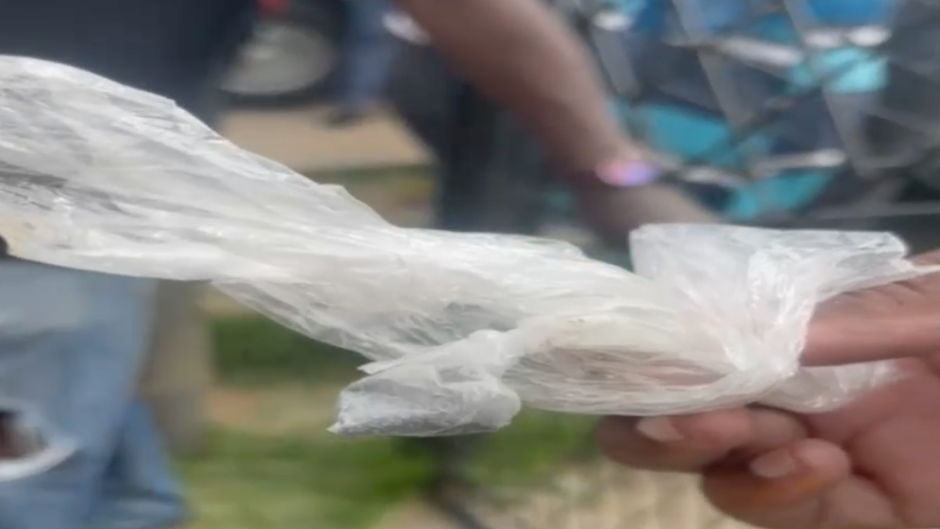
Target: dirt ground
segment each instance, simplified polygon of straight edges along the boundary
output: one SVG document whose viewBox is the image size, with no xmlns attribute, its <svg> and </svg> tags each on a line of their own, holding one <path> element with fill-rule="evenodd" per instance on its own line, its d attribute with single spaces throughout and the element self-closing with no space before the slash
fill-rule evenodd
<svg viewBox="0 0 940 529">
<path fill-rule="evenodd" d="M 331 128 L 325 124 L 326 108 L 311 106 L 275 110 L 242 110 L 230 112 L 223 118 L 222 130 L 232 141 L 242 147 L 282 163 L 301 172 L 309 172 L 417 165 L 427 162 L 427 156 L 422 147 L 387 113 L 380 111 L 359 124 L 343 128 Z"/>
</svg>

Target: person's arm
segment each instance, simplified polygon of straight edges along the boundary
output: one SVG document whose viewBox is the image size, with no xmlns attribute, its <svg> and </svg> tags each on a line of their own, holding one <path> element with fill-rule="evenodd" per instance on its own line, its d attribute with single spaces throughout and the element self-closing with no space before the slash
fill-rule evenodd
<svg viewBox="0 0 940 529">
<path fill-rule="evenodd" d="M 516 113 L 539 138 L 558 163 L 567 171 L 589 170 L 602 161 L 629 152 L 627 144 L 622 140 L 617 126 L 608 116 L 603 104 L 604 97 L 584 50 L 559 19 L 537 0 L 396 0 L 399 7 L 411 15 L 428 34 L 434 46 L 483 92 Z"/>
<path fill-rule="evenodd" d="M 639 158 L 639 152 L 623 139 L 617 124 L 607 112 L 604 94 L 591 61 L 584 48 L 556 15 L 538 0 L 395 0 L 399 7 L 408 13 L 429 36 L 432 43 L 464 75 L 484 93 L 516 114 L 538 138 L 557 166 L 559 174 L 575 175 L 587 180 L 600 164 L 616 159 Z M 579 199 L 596 218 L 590 219 L 597 228 L 620 233 L 654 217 L 658 220 L 708 222 L 715 219 L 706 211 L 672 187 L 656 186 L 618 190 L 595 186 L 595 182 L 572 182 L 578 190 Z"/>
</svg>

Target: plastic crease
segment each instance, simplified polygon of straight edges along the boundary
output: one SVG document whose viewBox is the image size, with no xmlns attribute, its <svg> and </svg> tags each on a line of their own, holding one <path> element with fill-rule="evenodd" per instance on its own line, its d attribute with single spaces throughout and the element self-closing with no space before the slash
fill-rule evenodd
<svg viewBox="0 0 940 529">
<path fill-rule="evenodd" d="M 798 363 L 808 322 L 817 304 L 840 293 L 923 274 L 905 258 L 907 248 L 892 234 L 762 230 L 722 226 L 661 225 L 642 228 L 630 237 L 636 273 L 589 259 L 569 244 L 519 236 L 456 233 L 395 227 L 339 187 L 315 183 L 274 162 L 239 149 L 166 99 L 122 86 L 74 68 L 26 58 L 0 57 L 0 228 L 16 256 L 50 264 L 111 273 L 179 280 L 208 280 L 239 301 L 312 338 L 358 352 L 373 361 L 363 378 L 342 392 L 335 432 L 348 435 L 442 435 L 494 430 L 508 423 L 523 404 L 568 413 L 636 415 L 687 413 L 758 402 L 798 411 L 827 411 L 886 379 L 891 367 L 883 364 L 803 370 Z"/>
</svg>

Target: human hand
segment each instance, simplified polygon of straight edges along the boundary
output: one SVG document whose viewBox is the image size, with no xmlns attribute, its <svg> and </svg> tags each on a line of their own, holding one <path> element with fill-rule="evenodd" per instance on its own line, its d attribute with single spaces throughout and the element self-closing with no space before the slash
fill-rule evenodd
<svg viewBox="0 0 940 529">
<path fill-rule="evenodd" d="M 583 219 L 608 245 L 615 247 L 626 245 L 629 232 L 645 224 L 662 223 L 720 223 L 720 216 L 696 201 L 679 188 L 668 184 L 657 184 L 637 187 L 590 189 L 576 194 L 579 210 Z"/>
<path fill-rule="evenodd" d="M 576 201 L 581 218 L 605 243 L 614 248 L 626 247 L 629 232 L 646 224 L 667 223 L 720 223 L 722 219 L 718 213 L 710 209 L 679 186 L 659 180 L 660 170 L 656 157 L 641 147 L 622 141 L 616 150 L 617 155 L 612 157 L 588 170 L 563 173 L 562 180 L 567 183 Z"/>
<path fill-rule="evenodd" d="M 821 308 L 813 324 L 804 360 L 807 365 L 833 365 L 872 360 L 895 359 L 907 376 L 898 382 L 874 391 L 839 411 L 815 415 L 801 415 L 759 407 L 668 418 L 606 418 L 598 431 L 598 442 L 609 458 L 634 468 L 699 473 L 703 478 L 703 493 L 721 512 L 754 525 L 777 529 L 940 528 L 940 273 L 904 282 L 842 296 Z M 925 264 L 940 264 L 940 251 L 918 259 Z"/>
</svg>

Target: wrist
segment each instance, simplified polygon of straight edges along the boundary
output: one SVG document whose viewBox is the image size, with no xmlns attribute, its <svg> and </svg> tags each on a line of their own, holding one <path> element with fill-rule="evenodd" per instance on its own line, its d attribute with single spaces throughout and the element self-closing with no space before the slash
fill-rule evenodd
<svg viewBox="0 0 940 529">
<path fill-rule="evenodd" d="M 661 168 L 650 160 L 636 153 L 627 153 L 613 156 L 601 161 L 587 170 L 573 171 L 563 175 L 562 179 L 575 193 L 595 192 L 647 186 L 657 181 L 662 174 Z"/>
</svg>

